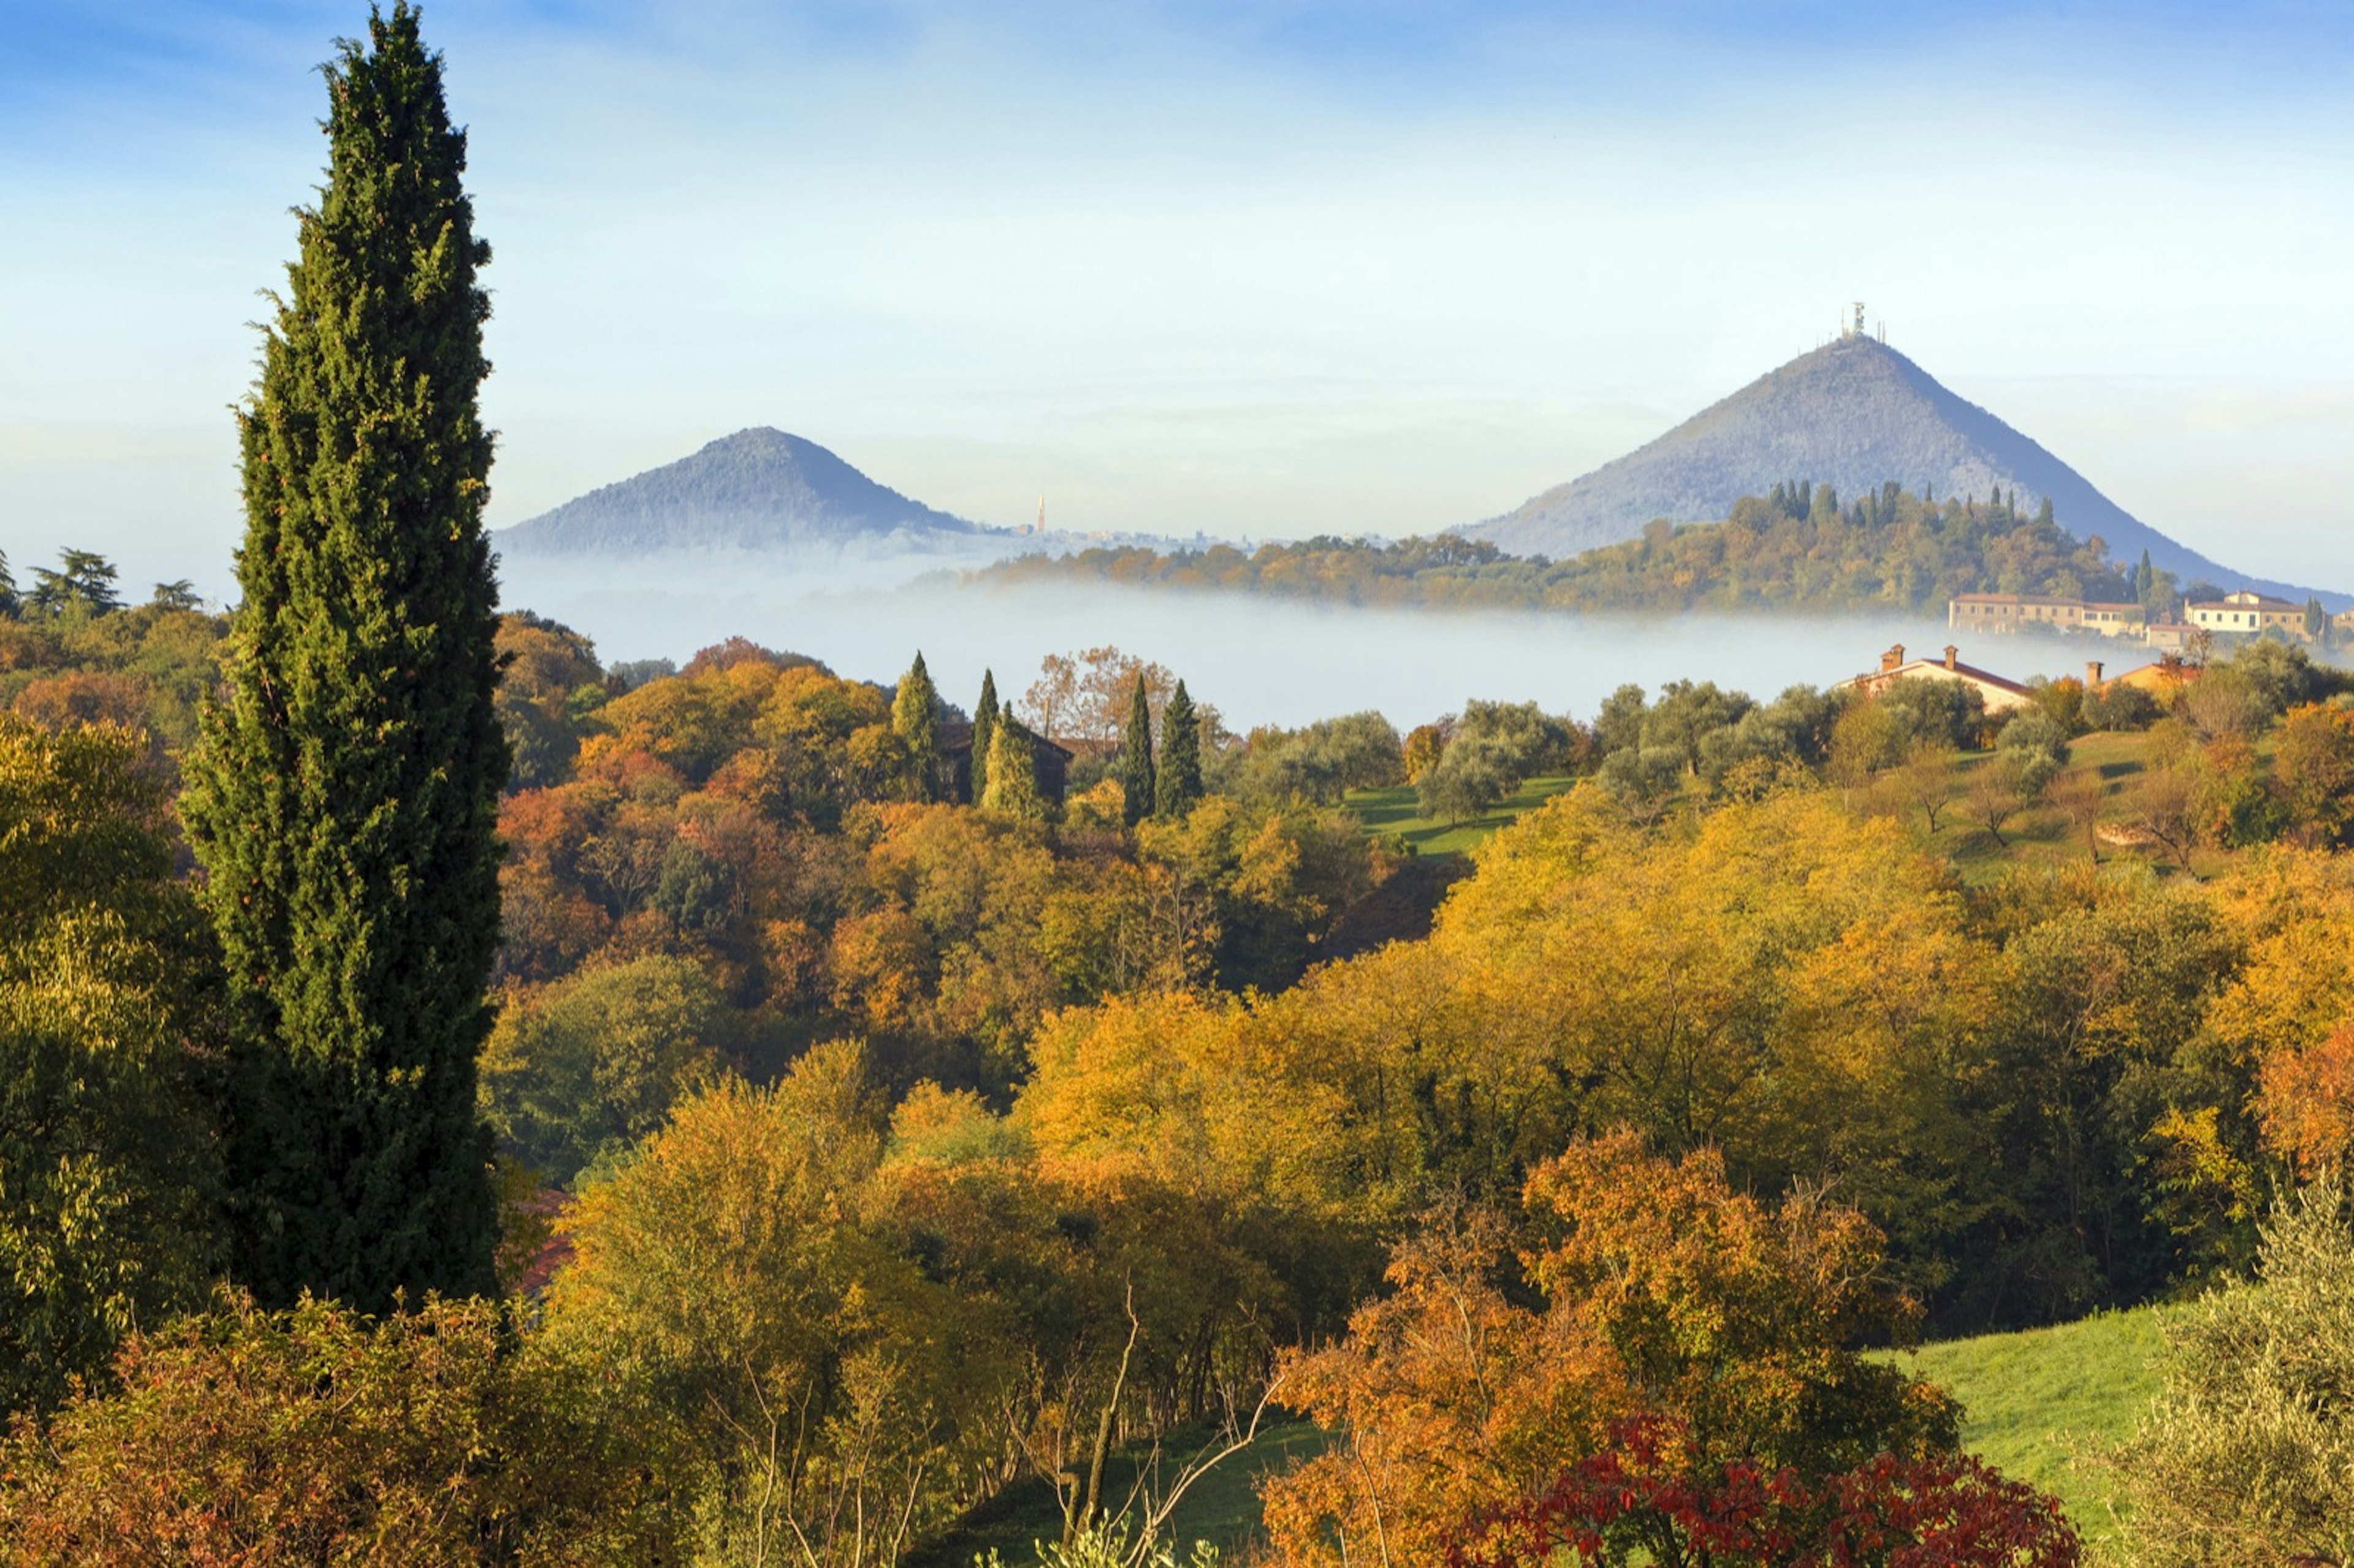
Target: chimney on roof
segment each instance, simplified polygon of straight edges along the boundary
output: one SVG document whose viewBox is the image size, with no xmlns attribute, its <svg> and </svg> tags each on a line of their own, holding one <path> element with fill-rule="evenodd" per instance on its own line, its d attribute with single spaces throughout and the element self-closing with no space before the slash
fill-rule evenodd
<svg viewBox="0 0 2354 1568">
<path fill-rule="evenodd" d="M 1880 668 L 1882 673 L 1893 672 L 1900 667 L 1904 662 L 1904 649 L 1902 643 L 1893 645 L 1882 655 Z"/>
<path fill-rule="evenodd" d="M 2088 661 L 2085 667 L 2085 684 L 2088 689 L 2097 687 L 2102 683 L 2104 666 L 2103 661 Z"/>
<path fill-rule="evenodd" d="M 1944 667 L 1950 672 L 1956 669 L 1958 651 L 1956 645 L 1946 645 L 1944 650 Z"/>
</svg>

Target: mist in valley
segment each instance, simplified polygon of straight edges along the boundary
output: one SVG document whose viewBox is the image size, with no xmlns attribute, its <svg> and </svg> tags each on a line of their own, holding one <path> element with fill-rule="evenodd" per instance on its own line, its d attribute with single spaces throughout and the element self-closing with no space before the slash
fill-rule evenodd
<svg viewBox="0 0 2354 1568">
<path fill-rule="evenodd" d="M 1265 723 L 1289 726 L 1370 707 L 1405 727 L 1458 709 L 1467 697 L 1541 703 L 1547 710 L 1590 717 L 1608 693 L 1628 682 L 1654 690 L 1672 679 L 1707 680 L 1766 699 L 1796 683 L 1825 686 L 1874 667 L 1882 650 L 1901 641 L 1913 655 L 1937 652 L 1953 636 L 1939 617 L 1609 616 L 1344 608 L 1239 594 L 984 583 L 939 571 L 909 582 L 885 560 L 828 562 L 813 571 L 781 568 L 774 557 L 743 555 L 619 561 L 511 562 L 503 570 L 504 604 L 550 616 L 591 636 L 607 662 L 653 657 L 679 661 L 733 634 L 822 660 L 843 675 L 890 683 L 919 648 L 946 697 L 970 707 L 987 667 L 1008 697 L 1019 698 L 1046 655 L 1108 644 L 1171 667 L 1236 731 Z M 2087 659 L 2106 659 L 2112 673 L 2150 661 L 2142 648 L 2029 635 L 1963 645 L 1963 659 L 2017 680 L 2082 673 Z"/>
</svg>

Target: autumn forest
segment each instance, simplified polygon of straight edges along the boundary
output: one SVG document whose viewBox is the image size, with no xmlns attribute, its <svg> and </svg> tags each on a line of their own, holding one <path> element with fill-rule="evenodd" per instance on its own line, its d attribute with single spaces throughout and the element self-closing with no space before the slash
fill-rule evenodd
<svg viewBox="0 0 2354 1568">
<path fill-rule="evenodd" d="M 139 604 L 93 551 L 0 577 L 0 1563 L 675 1563 L 1079 1568 L 2226 1564 L 2340 1562 L 2354 1546 L 2354 673 L 2280 638 L 2225 640 L 2132 681 L 2038 681 L 2012 709 L 1938 678 L 1752 694 L 1671 677 L 1575 715 L 1482 697 L 1404 734 L 1378 712 L 1237 734 L 1186 674 L 1112 647 L 1009 648 L 976 692 L 942 691 L 918 652 L 889 686 L 718 629 L 690 661 L 607 663 L 582 631 L 498 600 L 485 503 L 478 242 L 433 54 L 403 0 L 329 66 L 331 164 L 239 421 L 247 530 L 232 609 L 166 583 Z M 2109 569 L 2041 518 L 1887 493 L 1855 503 L 1755 497 L 1726 536 L 1664 535 L 1568 572 L 1482 556 L 1437 563 L 1459 577 L 1649 595 L 1724 540 L 1774 556 L 1773 581 L 1912 559 L 1902 592 Z M 1988 1458 L 1971 1405 L 1908 1359 L 1909 1348 L 2158 1314 L 2164 1339 L 2116 1436 L 2072 1455 L 2106 1490 L 2098 1514 Z M 1381 566 L 1356 546 L 1263 551 L 1255 573 Z"/>
</svg>

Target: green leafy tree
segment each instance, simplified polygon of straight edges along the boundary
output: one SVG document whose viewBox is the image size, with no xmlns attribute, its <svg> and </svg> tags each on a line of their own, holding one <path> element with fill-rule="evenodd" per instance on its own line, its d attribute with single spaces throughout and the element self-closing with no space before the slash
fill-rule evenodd
<svg viewBox="0 0 2354 1568">
<path fill-rule="evenodd" d="M 984 801 L 988 785 L 988 768 L 996 732 L 1003 715 L 993 680 L 993 672 L 985 669 L 982 688 L 975 708 L 970 751 L 969 798 L 975 805 Z"/>
<path fill-rule="evenodd" d="M 15 579 L 8 567 L 5 552 L 0 550 L 0 619 L 15 619 L 20 614 L 22 607 Z"/>
<path fill-rule="evenodd" d="M 1546 768 L 1565 766 L 1572 739 L 1565 725 L 1543 714 L 1534 703 L 1514 705 L 1474 700 L 1467 703 L 1446 749 L 1417 787 L 1419 814 L 1458 821 L 1474 819 L 1511 794 L 1525 779 Z"/>
<path fill-rule="evenodd" d="M 1338 803 L 1351 789 L 1387 787 L 1397 782 L 1407 773 L 1405 747 L 1394 728 L 1380 713 L 1369 711 L 1316 721 L 1304 728 L 1288 731 L 1271 727 L 1254 729 L 1242 754 L 1226 758 L 1216 780 L 1218 791 L 1254 803 L 1278 808 L 1295 798 L 1323 804 Z M 1427 744 L 1443 751 L 1441 733 L 1437 726 L 1427 726 Z M 1435 750 L 1416 774 L 1417 779 L 1437 762 Z"/>
<path fill-rule="evenodd" d="M 155 584 L 150 603 L 155 609 L 173 612 L 196 610 L 202 603 L 191 579 L 182 578 Z"/>
<path fill-rule="evenodd" d="M 769 1090 L 726 1080 L 685 1104 L 633 1163 L 587 1191 L 568 1226 L 577 1254 L 551 1290 L 545 1333 L 554 1347 L 601 1370 L 618 1389 L 642 1389 L 688 1436 L 697 1462 L 681 1474 L 694 1487 L 703 1547 L 693 1562 L 840 1568 L 897 1563 L 972 1502 L 975 1478 L 1002 1463 L 1013 1362 L 1004 1341 L 1005 1314 L 977 1311 L 959 1289 L 960 1240 L 935 1234 L 926 1253 L 894 1245 L 888 1229 L 864 1217 L 889 1213 L 875 1184 L 885 1133 L 857 1046 L 836 1043 L 811 1050 Z"/>
<path fill-rule="evenodd" d="M 59 1397 L 72 1376 L 98 1372 L 125 1330 L 199 1302 L 217 1256 L 217 1175 L 200 1089 L 198 1044 L 209 1046 L 205 1000 L 209 969 L 201 918 L 173 874 L 162 797 L 143 736 L 112 726 L 77 726 L 54 736 L 14 717 L 0 717 L 0 906 L 9 913 L 0 934 L 0 1414 Z"/>
<path fill-rule="evenodd" d="M 509 758 L 493 705 L 495 592 L 482 521 L 493 442 L 477 414 L 488 300 L 475 278 L 487 258 L 461 182 L 467 143 L 447 117 L 439 58 L 421 44 L 417 10 L 402 0 L 328 66 L 330 167 L 317 207 L 300 213 L 300 253 L 266 339 L 260 385 L 239 418 L 248 529 L 238 567 L 243 596 L 224 696 L 209 713 L 184 808 L 242 1017 L 231 1158 L 241 1224 L 241 1272 L 266 1303 L 291 1302 L 306 1288 L 381 1310 L 399 1293 L 490 1289 L 494 1224 L 486 1133 L 476 1116 L 476 1058 L 492 1022 L 483 990 L 499 935 L 497 805 Z"/>
<path fill-rule="evenodd" d="M 1155 810 L 1163 817 L 1182 816 L 1202 796 L 1203 789 L 1199 716 L 1182 681 L 1179 681 L 1164 712 L 1156 783 Z"/>
<path fill-rule="evenodd" d="M 939 759 L 938 736 L 938 693 L 918 650 L 912 665 L 899 683 L 893 703 L 891 726 L 907 749 L 917 800 L 928 802 L 938 798 Z"/>
<path fill-rule="evenodd" d="M 1156 799 L 1150 696 L 1141 672 L 1134 677 L 1117 775 L 1124 791 L 1124 814 L 1131 827 L 1152 811 Z"/>
<path fill-rule="evenodd" d="M 503 1012 L 482 1063 L 486 1113 L 504 1143 L 552 1181 L 566 1183 L 599 1158 L 617 1156 L 663 1124 L 675 1099 L 721 1068 L 716 1043 L 722 1012 L 720 995 L 702 969 L 688 959 L 652 954 L 624 963 L 589 967 L 533 995 L 515 997 Z"/>
<path fill-rule="evenodd" d="M 2067 766 L 2072 753 L 2066 726 L 2039 706 L 2020 709 L 2001 731 L 1996 749 L 1996 765 L 2008 769 L 2021 796 L 2031 802 L 2040 798 L 2047 785 Z"/>
</svg>

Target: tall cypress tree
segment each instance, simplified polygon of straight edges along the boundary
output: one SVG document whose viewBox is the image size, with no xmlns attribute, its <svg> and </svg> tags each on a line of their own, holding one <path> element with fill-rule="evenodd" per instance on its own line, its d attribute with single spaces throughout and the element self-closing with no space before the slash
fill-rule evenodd
<svg viewBox="0 0 2354 1568">
<path fill-rule="evenodd" d="M 981 804 L 987 797 L 988 766 L 991 755 L 993 739 L 1001 720 L 1002 711 L 993 679 L 993 672 L 985 668 L 983 685 L 974 711 L 969 768 L 969 798 L 974 805 Z"/>
<path fill-rule="evenodd" d="M 1124 791 L 1124 816 L 1131 827 L 1152 810 L 1155 804 L 1155 782 L 1150 705 L 1142 672 L 1139 671 L 1134 679 L 1117 774 Z"/>
<path fill-rule="evenodd" d="M 327 65 L 329 171 L 316 207 L 299 212 L 299 251 L 265 340 L 260 383 L 239 418 L 247 526 L 227 693 L 208 712 L 183 807 L 240 1012 L 228 1150 L 237 1192 L 241 1273 L 263 1298 L 282 1301 L 305 1288 L 380 1310 L 400 1291 L 488 1291 L 495 1226 L 485 1132 L 476 1115 L 476 1058 L 492 1020 L 484 991 L 499 929 L 497 803 L 509 757 L 493 705 L 496 595 L 482 522 L 493 441 L 477 415 L 487 302 L 475 273 L 489 259 L 461 183 L 467 141 L 446 114 L 440 58 L 422 46 L 415 7 L 401 0 Z"/>
<path fill-rule="evenodd" d="M 892 726 L 908 752 L 917 800 L 935 800 L 938 795 L 938 692 L 919 650 L 909 671 L 904 675 L 894 696 Z"/>
<path fill-rule="evenodd" d="M 1200 748 L 1199 718 L 1182 679 L 1177 683 L 1163 714 L 1156 788 L 1155 812 L 1163 817 L 1183 816 L 1200 799 L 1203 792 Z"/>
<path fill-rule="evenodd" d="M 1028 731 L 1008 717 L 993 726 L 987 771 L 988 791 L 979 803 L 985 810 L 1021 819 L 1035 819 L 1044 814 L 1036 782 L 1034 752 Z"/>
</svg>

